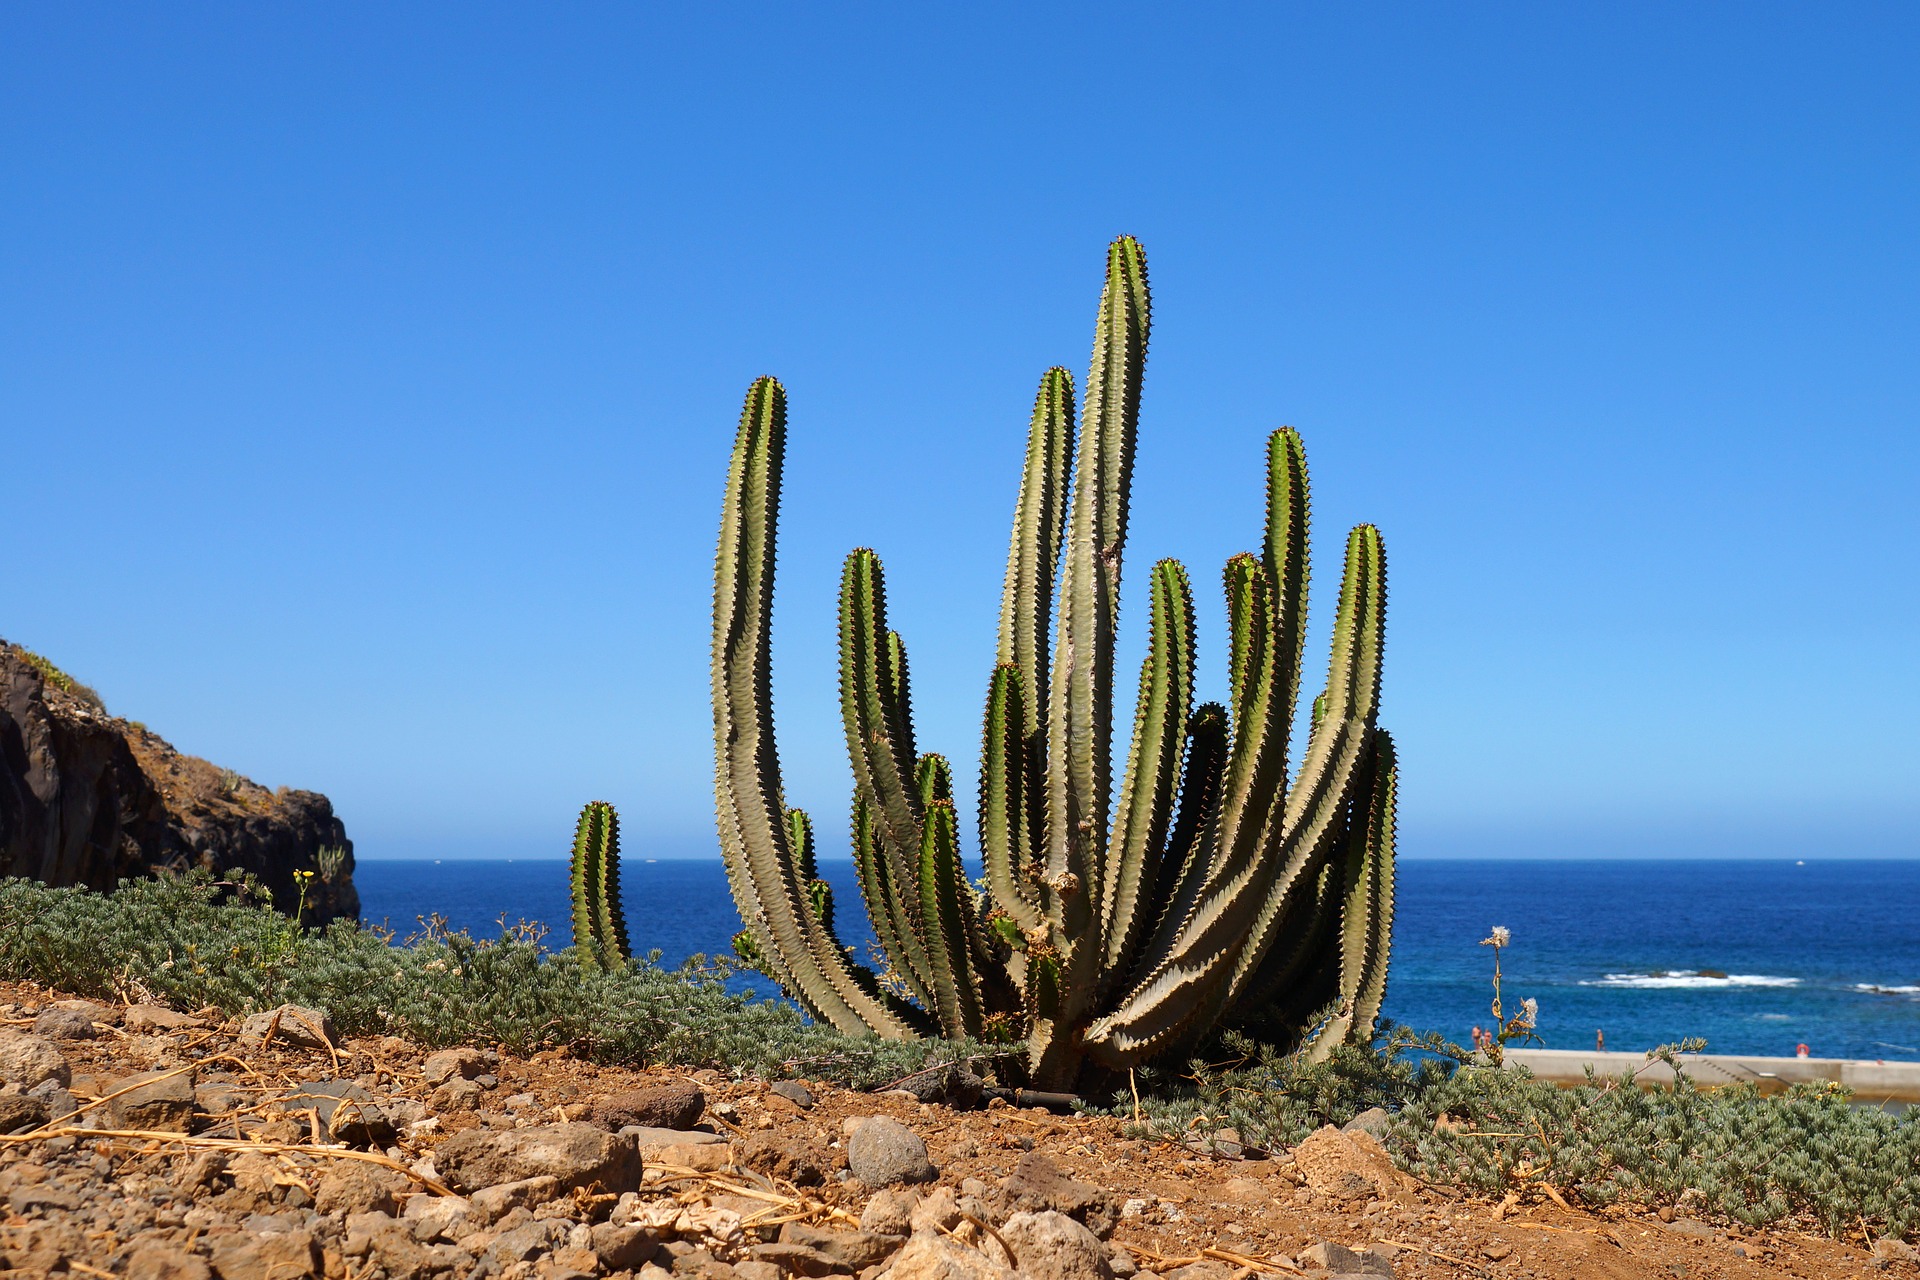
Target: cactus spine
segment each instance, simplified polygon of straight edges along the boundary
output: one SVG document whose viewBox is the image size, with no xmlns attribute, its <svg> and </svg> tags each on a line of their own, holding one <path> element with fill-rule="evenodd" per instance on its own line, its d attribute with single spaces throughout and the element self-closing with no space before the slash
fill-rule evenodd
<svg viewBox="0 0 1920 1280">
<path fill-rule="evenodd" d="M 848 555 L 840 589 L 840 694 L 853 787 L 853 852 L 867 911 L 908 1000 L 893 999 L 837 945 L 829 905 L 813 900 L 811 830 L 782 805 L 770 714 L 768 628 L 786 404 L 780 384 L 761 378 L 749 392 L 729 476 L 716 577 L 714 672 L 717 796 L 723 852 L 752 953 L 813 1014 L 848 1032 L 979 1036 L 1012 1027 L 1025 1036 L 1031 1074 L 1044 1087 L 1069 1086 L 1088 1064 L 1115 1070 L 1189 1048 L 1223 1024 L 1289 1039 L 1317 1009 L 1336 1012 L 1305 1035 L 1312 1053 L 1372 1030 L 1384 993 L 1391 925 L 1397 769 L 1390 738 L 1376 726 L 1385 601 L 1385 554 L 1377 529 L 1361 524 L 1349 534 L 1325 692 L 1315 701 L 1299 770 L 1289 771 L 1307 613 L 1308 493 L 1304 446 L 1290 427 L 1270 435 L 1266 521 L 1259 553 L 1234 556 L 1224 571 L 1229 623 L 1228 701 L 1194 707 L 1194 624 L 1190 580 L 1177 561 L 1160 561 L 1149 574 L 1149 637 L 1123 776 L 1113 779 L 1113 658 L 1132 471 L 1151 310 L 1145 259 L 1138 243 L 1125 236 L 1111 244 L 1075 452 L 1074 382 L 1063 368 L 1043 374 L 1029 427 L 983 725 L 977 817 L 987 891 L 978 899 L 963 875 L 950 772 L 944 757 L 916 751 L 905 643 L 887 624 L 883 565 L 869 548 Z"/>
<path fill-rule="evenodd" d="M 575 946 L 600 967 L 610 969 L 625 965 L 630 959 L 629 941 L 620 895 L 618 819 L 614 807 L 604 801 L 593 801 L 584 807 L 577 823 L 570 864 L 573 931 Z"/>
</svg>

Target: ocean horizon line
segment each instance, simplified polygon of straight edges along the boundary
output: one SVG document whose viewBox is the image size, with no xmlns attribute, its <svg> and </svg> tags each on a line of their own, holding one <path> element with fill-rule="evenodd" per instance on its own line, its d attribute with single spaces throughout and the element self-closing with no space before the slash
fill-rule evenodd
<svg viewBox="0 0 1920 1280">
<path fill-rule="evenodd" d="M 1494 853 L 1490 854 L 1397 854 L 1396 862 L 1449 863 L 1555 863 L 1672 862 L 1861 863 L 1920 862 L 1920 853 L 1853 854 L 1842 856 L 1807 854 L 1743 853 L 1706 852 L 1689 854 L 1627 852 L 1607 855 Z M 355 862 L 549 862 L 563 865 L 569 861 L 568 853 L 500 854 L 368 854 L 355 850 Z M 622 853 L 622 862 L 721 862 L 719 851 L 694 853 L 664 850 L 642 856 L 629 850 Z M 851 855 L 820 853 L 817 862 L 852 865 Z M 968 861 L 977 861 L 977 854 L 969 853 Z"/>
</svg>

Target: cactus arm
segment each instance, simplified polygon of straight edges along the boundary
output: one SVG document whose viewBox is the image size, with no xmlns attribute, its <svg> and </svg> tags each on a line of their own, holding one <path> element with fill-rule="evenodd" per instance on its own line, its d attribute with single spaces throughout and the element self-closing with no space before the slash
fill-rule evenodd
<svg viewBox="0 0 1920 1280">
<path fill-rule="evenodd" d="M 1262 565 L 1271 595 L 1270 642 L 1276 665 L 1274 677 L 1277 706 L 1273 719 L 1283 728 L 1278 745 L 1280 778 L 1285 779 L 1289 736 L 1295 719 L 1308 613 L 1310 494 L 1304 445 L 1297 431 L 1283 427 L 1269 436 L 1267 506 Z"/>
<path fill-rule="evenodd" d="M 1357 795 L 1345 850 L 1346 892 L 1341 914 L 1338 953 L 1338 1012 L 1314 1037 L 1308 1051 L 1311 1060 L 1323 1060 L 1336 1044 L 1370 1037 L 1384 999 L 1392 927 L 1393 852 L 1398 768 L 1391 740 L 1384 731 L 1375 731 L 1361 792 Z"/>
<path fill-rule="evenodd" d="M 1004 583 L 994 671 L 983 728 L 980 782 L 981 841 L 990 892 L 1023 933 L 1040 926 L 1039 893 L 1027 870 L 1042 854 L 1045 838 L 1045 727 L 1049 682 L 1049 628 L 1064 531 L 1073 448 L 1074 390 L 1070 372 L 1055 366 L 1042 375 L 1033 410 Z"/>
<path fill-rule="evenodd" d="M 1323 709 L 1293 788 L 1286 794 L 1284 818 L 1287 848 L 1279 859 L 1287 874 L 1326 841 L 1338 836 L 1339 813 L 1360 793 L 1375 746 L 1386 601 L 1386 565 L 1384 544 L 1375 526 L 1362 524 L 1350 530 Z M 1289 886 L 1284 879 L 1273 886 L 1254 919 L 1236 968 L 1229 994 L 1244 987 L 1250 970 L 1256 967 L 1272 940 L 1272 929 Z"/>
<path fill-rule="evenodd" d="M 583 809 L 578 820 L 570 858 L 570 889 L 574 946 L 597 964 L 602 963 L 596 921 L 596 897 L 599 891 L 600 879 L 597 865 L 601 849 L 600 812 L 602 802 L 590 802 Z"/>
<path fill-rule="evenodd" d="M 1111 785 L 1111 672 L 1141 376 L 1146 353 L 1150 309 L 1144 254 L 1130 236 L 1111 244 L 1080 430 L 1080 452 L 1074 468 L 1073 499 L 1062 573 L 1058 643 L 1049 693 L 1047 866 L 1058 928 L 1071 916 L 1084 923 L 1096 894 L 1100 849 L 1106 834 Z"/>
<path fill-rule="evenodd" d="M 804 810 L 789 807 L 785 812 L 790 845 L 794 852 L 795 869 L 797 877 L 804 883 L 817 879 L 816 852 L 810 819 Z"/>
<path fill-rule="evenodd" d="M 1023 934 L 1042 924 L 1036 888 L 1029 874 L 1037 853 L 1033 818 L 1036 802 L 1033 767 L 1028 752 L 1031 740 L 1021 729 L 1027 718 L 1024 675 L 1017 666 L 1006 662 L 995 668 L 988 695 L 981 750 L 979 815 L 981 848 L 989 893 Z"/>
<path fill-rule="evenodd" d="M 885 637 L 886 672 L 890 682 L 890 701 L 887 706 L 888 722 L 895 742 L 899 743 L 899 758 L 905 760 L 917 759 L 911 708 L 911 686 L 907 653 L 903 637 L 896 630 L 886 630 Z M 880 598 L 880 613 L 884 618 L 884 585 L 880 578 L 880 567 L 876 557 L 874 565 L 877 593 Z"/>
<path fill-rule="evenodd" d="M 774 976 L 811 1014 L 847 1034 L 877 1033 L 897 1039 L 912 1035 L 912 1028 L 868 988 L 809 908 L 797 878 L 787 829 L 771 713 L 770 633 L 778 505 L 785 432 L 785 395 L 777 381 L 762 377 L 748 391 L 729 471 L 716 564 L 712 675 L 716 758 L 716 809 L 721 847 L 735 901 L 756 951 L 774 966 Z"/>
<path fill-rule="evenodd" d="M 1029 686 L 1020 731 L 1030 741 L 1039 737 L 1047 704 L 1049 651 L 1048 634 L 1067 505 L 1067 486 L 1073 451 L 1074 389 L 1070 372 L 1057 366 L 1043 374 L 1033 410 L 1004 583 L 995 664 L 1017 666 Z"/>
<path fill-rule="evenodd" d="M 1186 755 L 1182 772 L 1179 810 L 1161 860 L 1151 899 L 1154 905 L 1153 937 L 1185 918 L 1206 878 L 1228 748 L 1228 712 L 1220 703 L 1206 703 L 1193 713 L 1187 725 Z M 1141 979 L 1143 955 L 1137 951 L 1129 963 L 1129 986 Z"/>
<path fill-rule="evenodd" d="M 928 804 L 918 862 L 918 892 L 933 964 L 935 1006 L 942 1031 L 948 1038 L 979 1037 L 982 1027 L 980 987 L 973 970 L 972 902 L 962 871 L 955 814 L 951 800 L 934 800 Z"/>
<path fill-rule="evenodd" d="M 839 615 L 841 704 L 847 745 L 856 783 L 874 801 L 882 839 L 892 860 L 895 882 L 908 883 L 911 863 L 919 848 L 923 806 L 914 782 L 915 766 L 903 644 L 886 626 L 884 575 L 878 556 L 863 547 L 848 554 L 843 571 Z"/>
<path fill-rule="evenodd" d="M 857 876 L 875 937 L 910 996 L 926 1010 L 934 1009 L 933 993 L 921 974 L 928 969 L 924 945 L 914 922 L 917 902 L 911 906 L 903 900 L 903 887 L 894 877 L 894 863 L 887 851 L 871 801 L 862 790 L 856 789 L 852 826 L 852 843 Z"/>
<path fill-rule="evenodd" d="M 1162 1052 L 1193 1030 L 1208 1027 L 1221 1015 L 1236 986 L 1243 986 L 1264 957 L 1304 872 L 1339 834 L 1365 756 L 1377 711 L 1385 586 L 1384 552 L 1377 530 L 1363 524 L 1350 533 L 1339 610 L 1335 622 L 1326 711 L 1309 744 L 1300 775 L 1250 859 L 1223 857 L 1192 915 L 1179 927 L 1168 957 L 1149 972 L 1112 1013 L 1089 1028 L 1088 1041 L 1098 1060 L 1122 1067 Z"/>
<path fill-rule="evenodd" d="M 1328 965 L 1328 957 L 1338 952 L 1335 943 L 1343 894 L 1342 862 L 1330 858 L 1303 872 L 1300 889 L 1292 895 L 1275 939 L 1250 984 L 1226 1012 L 1225 1021 L 1271 1043 L 1281 1044 L 1299 1036 L 1305 1020 L 1326 1005 L 1337 990 L 1337 966 Z"/>
<path fill-rule="evenodd" d="M 816 847 L 810 819 L 804 810 L 792 808 L 785 811 L 790 845 L 794 851 L 796 873 L 814 916 L 830 935 L 834 935 L 834 903 L 830 884 L 818 875 Z"/>
<path fill-rule="evenodd" d="M 1180 786 L 1183 749 L 1191 710 L 1194 650 L 1192 596 L 1185 571 L 1177 561 L 1163 560 L 1154 567 L 1150 582 L 1150 645 L 1142 666 L 1133 737 L 1109 847 L 1109 874 L 1103 878 L 1102 932 L 1105 949 L 1100 975 L 1108 986 L 1125 980 L 1143 924 L 1152 918 L 1154 905 L 1143 898 L 1155 886 Z"/>
<path fill-rule="evenodd" d="M 630 960 L 630 945 L 620 893 L 619 819 L 612 805 L 602 803 L 602 850 L 596 866 L 598 885 L 595 920 L 602 965 L 611 968 L 625 965 Z"/>
<path fill-rule="evenodd" d="M 1093 977 L 1105 952 L 1096 935 L 1111 795 L 1112 661 L 1140 393 L 1150 327 L 1150 302 L 1145 257 L 1137 241 L 1124 235 L 1109 246 L 1107 270 L 1083 404 L 1059 603 L 1047 722 L 1046 911 L 1062 961 L 1055 1016 L 1035 1016 L 1029 1043 L 1029 1065 L 1041 1086 L 1071 1080 L 1079 1060 L 1079 1021 L 1092 997 Z"/>
<path fill-rule="evenodd" d="M 1194 864 L 1203 874 L 1183 878 L 1163 910 L 1158 927 L 1134 966 L 1144 980 L 1157 976 L 1180 955 L 1189 929 L 1205 895 L 1218 893 L 1221 881 L 1245 869 L 1254 854 L 1250 811 L 1257 797 L 1264 796 L 1269 810 L 1281 784 L 1276 774 L 1284 730 L 1273 723 L 1274 651 L 1271 641 L 1272 599 L 1261 560 L 1243 552 L 1227 560 L 1223 574 L 1229 629 L 1229 691 L 1232 727 L 1211 821 L 1203 836 L 1208 846 Z"/>
</svg>

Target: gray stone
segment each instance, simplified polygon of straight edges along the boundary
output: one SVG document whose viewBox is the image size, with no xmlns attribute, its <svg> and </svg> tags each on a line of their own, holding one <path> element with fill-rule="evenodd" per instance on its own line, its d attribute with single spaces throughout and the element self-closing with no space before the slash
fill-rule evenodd
<svg viewBox="0 0 1920 1280">
<path fill-rule="evenodd" d="M 1000 1181 L 1010 1210 L 1034 1212 L 1052 1210 L 1079 1221 L 1102 1240 L 1111 1237 L 1120 1216 L 1119 1205 L 1114 1197 L 1104 1190 L 1074 1179 L 1042 1152 L 1029 1152 L 1020 1159 L 1012 1173 Z"/>
<path fill-rule="evenodd" d="M 177 1160 L 172 1185 L 177 1194 L 190 1198 L 216 1188 L 218 1182 L 227 1174 L 230 1158 L 225 1151 L 209 1150 L 190 1155 L 184 1155 Z"/>
<path fill-rule="evenodd" d="M 1037 1213 L 1023 1211 L 1010 1216 L 1000 1228 L 1001 1235 L 1012 1250 L 1021 1274 L 1034 1280 L 1115 1280 L 1103 1243 L 1085 1225 L 1056 1211 L 1044 1210 Z"/>
<path fill-rule="evenodd" d="M 314 1185 L 314 1207 L 320 1213 L 345 1215 L 354 1213 L 375 1212 L 391 1215 L 398 1212 L 400 1197 L 409 1191 L 410 1181 L 397 1172 L 359 1160 L 339 1160 L 320 1174 Z"/>
<path fill-rule="evenodd" d="M 212 1263 L 221 1280 L 303 1280 L 320 1274 L 320 1252 L 312 1235 L 304 1230 L 215 1236 L 210 1241 Z"/>
<path fill-rule="evenodd" d="M 779 1242 L 807 1247 L 834 1260 L 844 1271 L 857 1272 L 881 1262 L 899 1247 L 900 1241 L 896 1238 L 867 1231 L 850 1231 L 812 1226 L 801 1222 L 789 1222 L 782 1225 L 779 1235 Z"/>
<path fill-rule="evenodd" d="M 769 1085 L 769 1092 L 792 1102 L 804 1110 L 811 1109 L 815 1104 L 815 1100 L 811 1092 L 803 1085 L 797 1081 L 789 1080 L 782 1080 Z"/>
<path fill-rule="evenodd" d="M 838 1260 L 805 1245 L 783 1242 L 773 1242 L 751 1246 L 748 1252 L 751 1259 L 773 1264 L 789 1274 L 803 1277 L 816 1278 L 848 1273 L 852 1270 Z"/>
<path fill-rule="evenodd" d="M 120 1094 L 106 1103 L 105 1109 L 111 1128 L 188 1133 L 197 1110 L 193 1070 L 148 1073 L 128 1078 L 107 1092 Z"/>
<path fill-rule="evenodd" d="M 96 1038 L 97 1034 L 93 1019 L 75 1010 L 54 1007 L 45 1010 L 38 1015 L 33 1024 L 33 1033 L 51 1039 L 83 1040 Z"/>
<path fill-rule="evenodd" d="M 46 1123 L 51 1117 L 50 1108 L 43 1098 L 17 1094 L 13 1095 L 0 1095 L 0 1134 L 22 1132 Z"/>
<path fill-rule="evenodd" d="M 930 1234 L 915 1236 L 895 1255 L 889 1268 L 881 1274 L 889 1280 L 1019 1280 L 1015 1272 L 979 1251 L 966 1247 L 950 1237 Z"/>
<path fill-rule="evenodd" d="M 530 1222 L 502 1233 L 487 1248 L 487 1256 L 501 1264 L 533 1260 L 550 1251 L 565 1240 L 570 1228 L 569 1223 L 553 1219 L 544 1219 Z"/>
<path fill-rule="evenodd" d="M 1345 1132 L 1366 1132 L 1377 1138 L 1384 1137 L 1390 1125 L 1391 1116 L 1385 1109 L 1377 1106 L 1362 1111 L 1341 1128 Z"/>
<path fill-rule="evenodd" d="M 861 1227 L 868 1232 L 899 1237 L 910 1235 L 912 1214 L 921 1196 L 920 1191 L 909 1188 L 883 1188 L 874 1193 L 862 1212 L 860 1219 Z"/>
<path fill-rule="evenodd" d="M 1339 1276 L 1393 1276 L 1393 1267 L 1390 1259 L 1371 1250 L 1356 1251 L 1336 1242 L 1321 1241 L 1309 1246 L 1298 1255 L 1296 1262 L 1304 1269 L 1323 1269 Z"/>
<path fill-rule="evenodd" d="M 746 1139 L 739 1147 L 735 1157 L 740 1165 L 801 1187 L 822 1185 L 833 1169 L 829 1153 L 811 1135 L 760 1133 Z"/>
<path fill-rule="evenodd" d="M 407 1224 L 384 1215 L 363 1214 L 349 1216 L 342 1253 L 349 1257 L 364 1257 L 390 1280 L 427 1280 L 452 1272 L 462 1275 L 474 1274 L 471 1255 L 427 1247 L 415 1239 Z M 353 1268 L 349 1274 L 362 1274 L 373 1268 Z"/>
<path fill-rule="evenodd" d="M 666 1129 L 688 1129 L 698 1122 L 705 1110 L 706 1102 L 703 1091 L 691 1082 L 675 1081 L 600 1098 L 593 1104 L 588 1117 L 591 1122 L 611 1132 L 630 1126 Z"/>
<path fill-rule="evenodd" d="M 1872 1253 L 1878 1263 L 1913 1263 L 1920 1262 L 1920 1252 L 1901 1240 L 1890 1237 L 1883 1237 L 1874 1241 Z"/>
<path fill-rule="evenodd" d="M 404 1219 L 414 1239 L 421 1243 L 431 1243 L 438 1240 L 454 1240 L 467 1232 L 476 1216 L 469 1201 L 460 1197 L 415 1194 L 406 1203 Z"/>
<path fill-rule="evenodd" d="M 914 1204 L 910 1216 L 910 1233 L 915 1235 L 924 1234 L 941 1234 L 953 1231 L 962 1222 L 962 1212 L 954 1191 L 949 1187 L 936 1187 Z"/>
<path fill-rule="evenodd" d="M 904 1183 L 932 1182 L 937 1176 L 937 1170 L 929 1160 L 924 1140 L 901 1123 L 888 1117 L 876 1116 L 867 1120 L 854 1132 L 847 1145 L 849 1166 L 853 1176 L 871 1188 Z"/>
<path fill-rule="evenodd" d="M 1704 1240 L 1713 1240 L 1719 1238 L 1720 1232 L 1710 1225 L 1693 1219 L 1680 1219 L 1670 1223 L 1663 1223 L 1661 1228 L 1669 1233 Z"/>
<path fill-rule="evenodd" d="M 603 1267 L 610 1271 L 634 1270 L 653 1260 L 660 1251 L 660 1239 L 652 1230 L 636 1225 L 615 1226 L 610 1223 L 598 1223 L 591 1228 L 591 1247 Z"/>
<path fill-rule="evenodd" d="M 22 1089 L 30 1090 L 46 1081 L 54 1081 L 62 1088 L 71 1082 L 71 1070 L 63 1055 L 53 1041 L 40 1036 L 0 1029 L 0 1083 L 18 1084 Z"/>
<path fill-rule="evenodd" d="M 457 1047 L 432 1053 L 426 1058 L 421 1071 L 422 1080 L 429 1086 L 437 1088 L 456 1078 L 470 1080 L 485 1072 L 487 1064 L 485 1057 L 479 1050 L 468 1047 Z"/>
<path fill-rule="evenodd" d="M 448 1185 L 460 1192 L 546 1175 L 556 1178 L 564 1190 L 597 1185 L 612 1194 L 639 1188 L 643 1160 L 636 1144 L 590 1124 L 567 1123 L 496 1132 L 470 1128 L 435 1148 L 434 1159 Z"/>
<path fill-rule="evenodd" d="M 643 1153 L 665 1148 L 689 1145 L 708 1145 L 725 1142 L 721 1135 L 705 1130 L 686 1130 L 636 1126 L 624 1126 L 618 1131 L 621 1136 L 634 1142 Z"/>
<path fill-rule="evenodd" d="M 144 1280 L 211 1280 L 211 1272 L 206 1263 L 175 1243 L 161 1238 L 135 1239 L 112 1259 L 119 1273 Z"/>
<path fill-rule="evenodd" d="M 162 1006 L 144 1005 L 129 1006 L 123 1015 L 122 1024 L 126 1031 L 138 1034 L 158 1034 L 183 1030 L 204 1029 L 206 1024 L 203 1020 Z"/>
<path fill-rule="evenodd" d="M 484 1090 L 472 1080 L 457 1077 L 436 1088 L 433 1095 L 433 1104 L 443 1111 L 470 1111 L 476 1108 Z"/>
<path fill-rule="evenodd" d="M 297 1115 L 314 1112 L 331 1140 L 357 1147 L 385 1147 L 397 1136 L 395 1127 L 369 1090 L 351 1081 L 331 1079 L 301 1085 L 276 1103 L 280 1110 Z"/>
<path fill-rule="evenodd" d="M 563 1193 L 559 1179 L 551 1175 L 541 1175 L 478 1189 L 471 1197 L 469 1213 L 475 1222 L 484 1225 L 498 1221 L 517 1208 L 532 1208 L 558 1198 Z"/>
<path fill-rule="evenodd" d="M 284 1004 L 273 1009 L 251 1015 L 244 1020 L 240 1029 L 240 1038 L 264 1044 L 268 1039 L 300 1047 L 324 1049 L 338 1045 L 337 1035 L 328 1015 L 324 1011 L 292 1004 Z"/>
</svg>

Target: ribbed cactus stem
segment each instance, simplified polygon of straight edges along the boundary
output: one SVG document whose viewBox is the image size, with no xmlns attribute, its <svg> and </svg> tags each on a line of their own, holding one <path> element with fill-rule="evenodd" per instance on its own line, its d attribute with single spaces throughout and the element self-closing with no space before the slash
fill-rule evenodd
<svg viewBox="0 0 1920 1280">
<path fill-rule="evenodd" d="M 770 377 L 755 381 L 744 405 L 728 478 L 716 564 L 712 674 L 716 762 L 716 804 L 721 847 L 735 901 L 757 953 L 774 971 L 773 975 L 810 1013 L 846 1033 L 909 1038 L 915 1031 L 874 989 L 871 975 L 859 973 L 815 914 L 798 877 L 786 816 L 772 722 L 770 638 L 778 506 L 785 444 L 786 410 L 784 389 Z"/>
<path fill-rule="evenodd" d="M 578 821 L 570 859 L 570 879 L 574 941 L 577 948 L 602 968 L 615 968 L 629 960 L 629 942 L 620 898 L 619 873 L 618 820 L 612 805 L 596 800 L 585 805 Z"/>
<path fill-rule="evenodd" d="M 1144 252 L 1134 238 L 1122 235 L 1109 246 L 1107 270 L 1084 397 L 1063 566 L 1047 720 L 1047 812 L 1043 901 L 1062 964 L 1056 1014 L 1035 1022 L 1029 1053 L 1036 1078 L 1048 1084 L 1069 1080 L 1078 1067 L 1078 1022 L 1094 998 L 1095 976 L 1105 956 L 1097 924 L 1103 888 L 1112 786 L 1112 668 L 1141 386 L 1150 329 L 1150 298 Z"/>
</svg>

